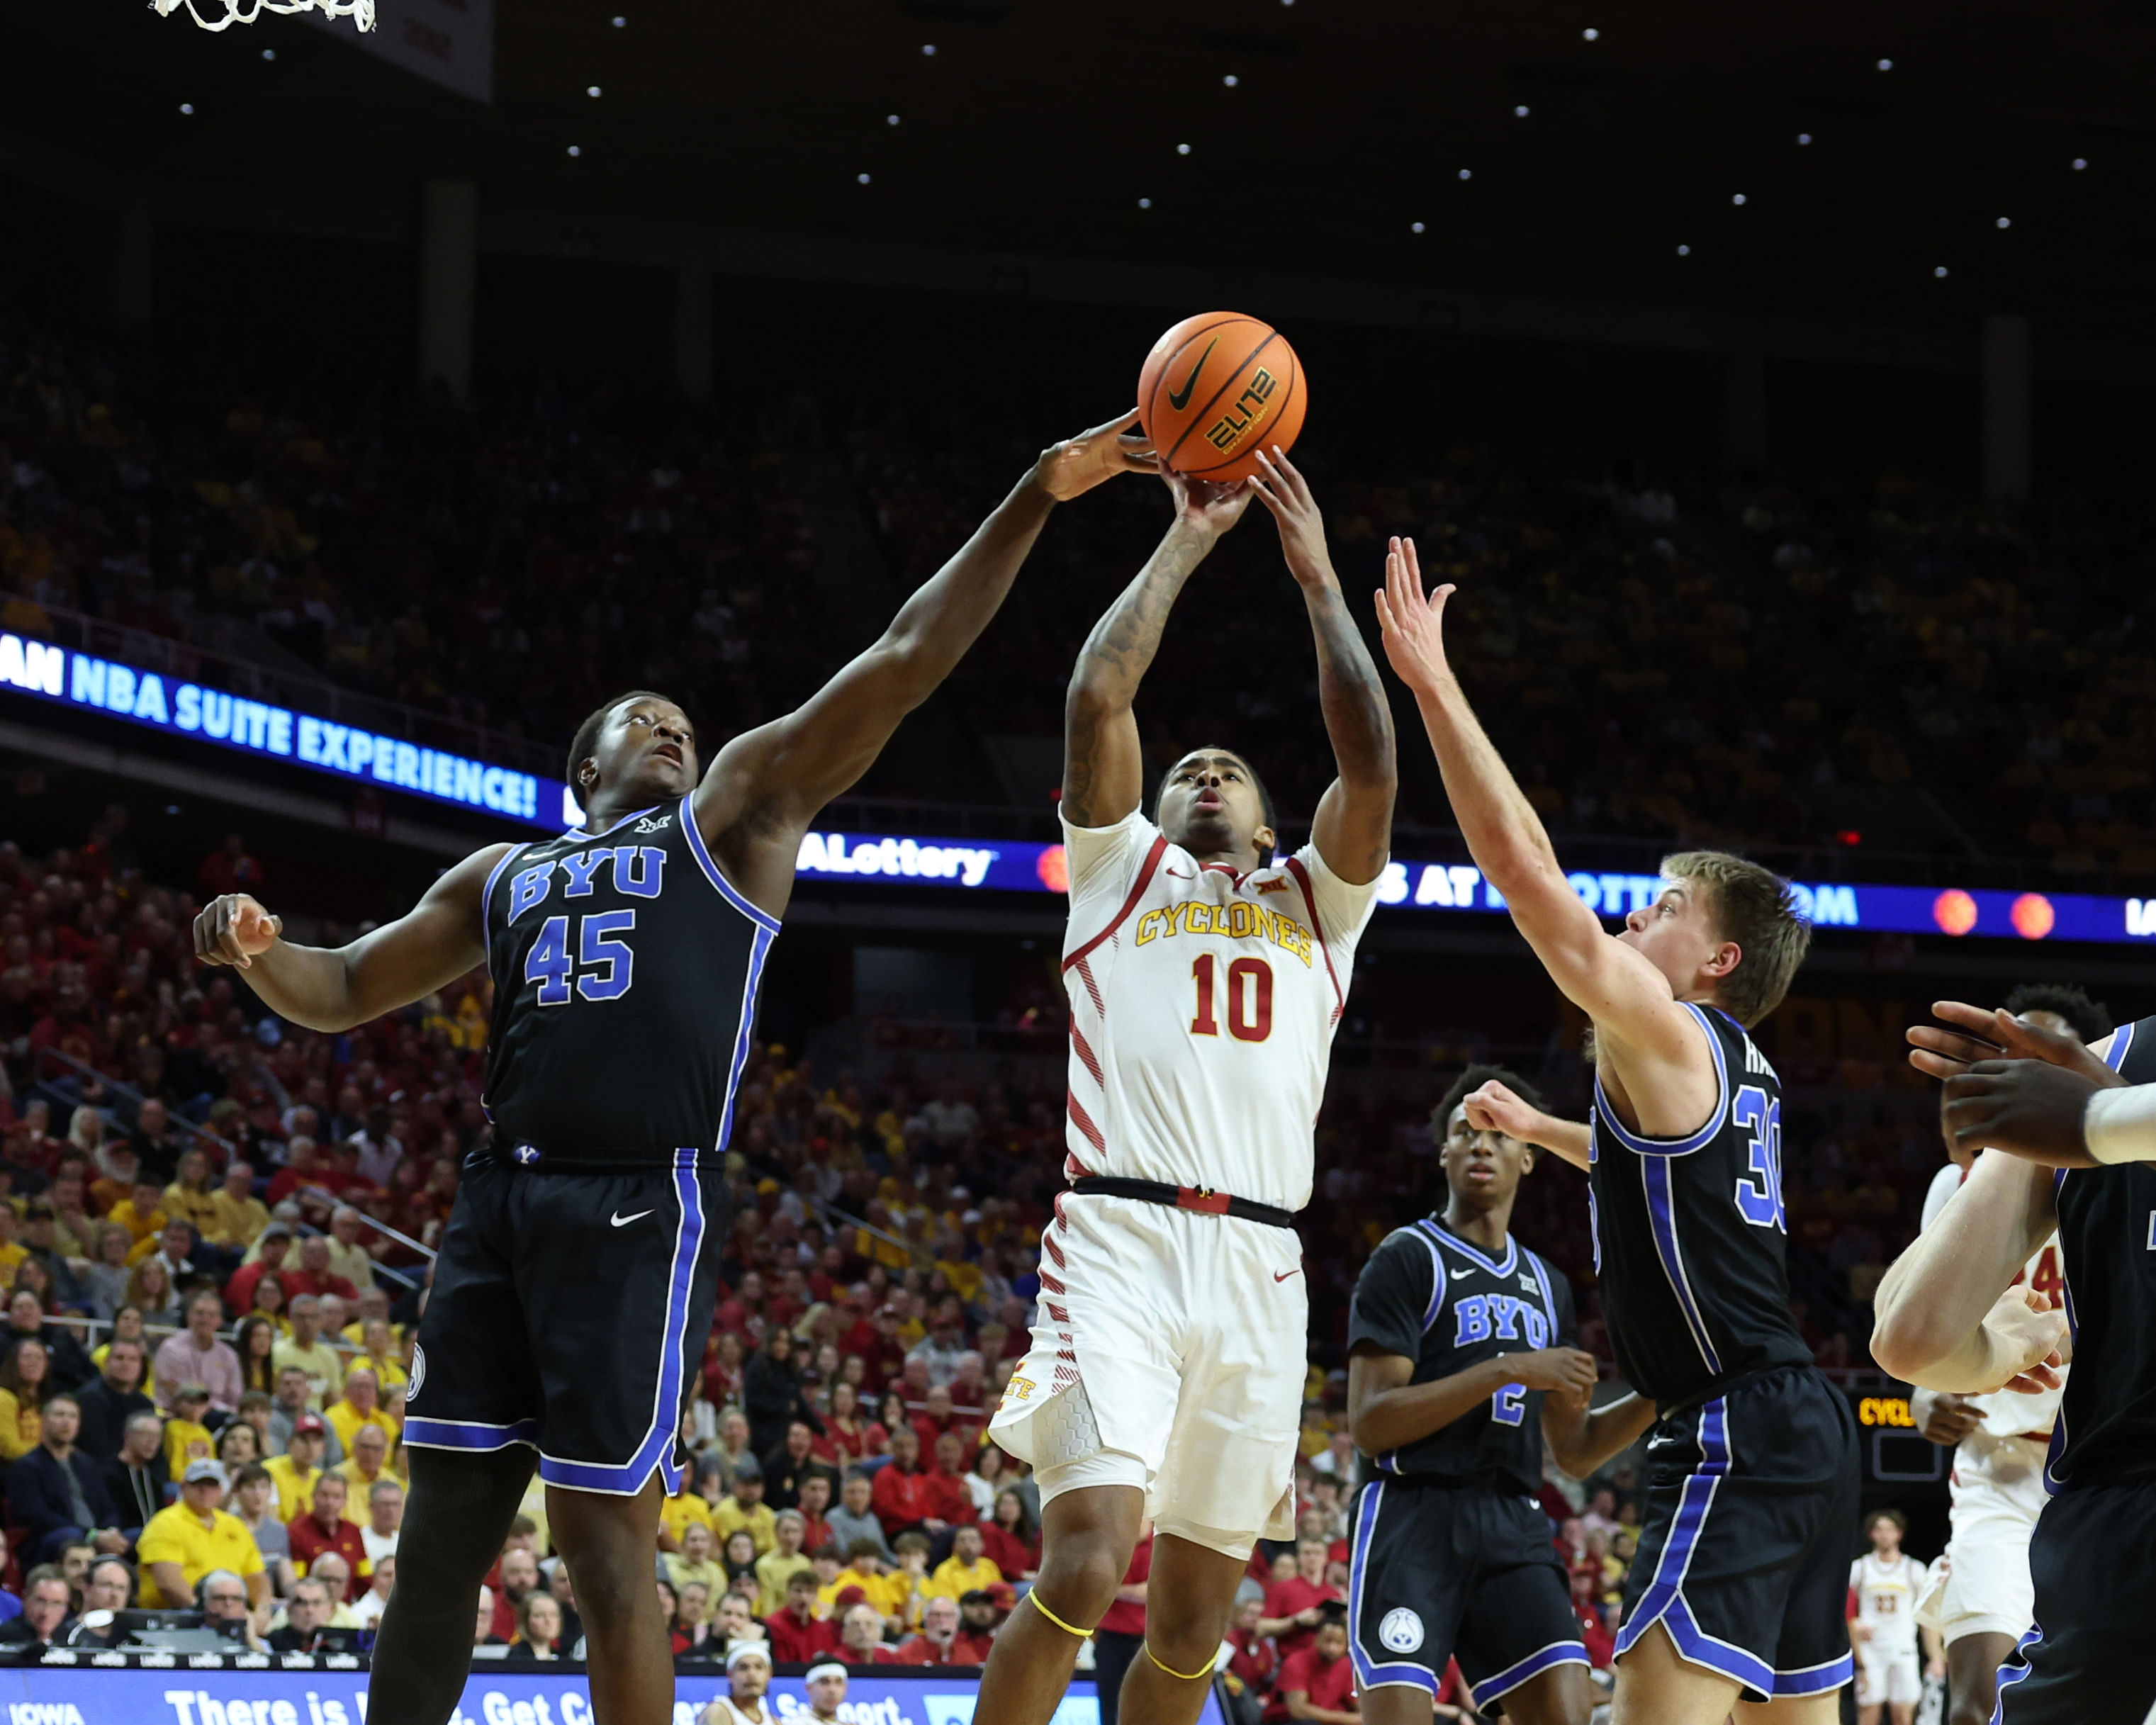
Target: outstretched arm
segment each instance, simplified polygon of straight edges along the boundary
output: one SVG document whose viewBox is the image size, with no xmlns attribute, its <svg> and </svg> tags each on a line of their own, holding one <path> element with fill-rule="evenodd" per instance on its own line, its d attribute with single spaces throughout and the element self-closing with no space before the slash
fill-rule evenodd
<svg viewBox="0 0 2156 1725">
<path fill-rule="evenodd" d="M 881 638 L 854 660 L 797 711 L 733 739 L 722 749 L 694 795 L 697 824 L 735 882 L 751 900 L 776 915 L 790 896 L 799 839 L 822 806 L 860 780 L 903 720 L 941 684 L 994 616 L 1053 507 L 1122 472 L 1153 470 L 1155 464 L 1146 439 L 1124 431 L 1136 418 L 1131 413 L 1051 447 L 948 562 L 906 601 Z"/>
<path fill-rule="evenodd" d="M 1533 1107 L 1500 1081 L 1490 1080 L 1465 1099 L 1468 1122 L 1477 1131 L 1495 1130 L 1522 1142 L 1544 1148 L 1584 1171 L 1589 1166 L 1590 1131 L 1586 1122 L 1568 1121 Z"/>
<path fill-rule="evenodd" d="M 1655 1404 L 1631 1392 L 1599 1409 L 1591 1409 L 1591 1385 L 1588 1392 L 1559 1391 L 1545 1395 L 1541 1424 L 1551 1456 L 1563 1472 L 1575 1480 L 1584 1480 L 1614 1455 L 1630 1445 L 1654 1425 L 1658 1415 Z"/>
<path fill-rule="evenodd" d="M 1587 1398 L 1597 1380 L 1598 1370 L 1593 1357 L 1574 1348 L 1561 1347 L 1496 1355 L 1444 1378 L 1418 1384 L 1410 1382 L 1415 1361 L 1363 1343 L 1351 1349 L 1347 1409 L 1350 1430 L 1358 1448 L 1371 1456 L 1401 1448 L 1430 1435 L 1476 1409 L 1509 1385 Z"/>
<path fill-rule="evenodd" d="M 199 962 L 240 968 L 254 992 L 280 1017 L 313 1029 L 331 1033 L 348 1029 L 439 991 L 486 957 L 482 900 L 485 880 L 511 846 L 495 844 L 472 855 L 440 876 L 410 912 L 338 949 L 314 948 L 287 943 L 281 939 L 282 923 L 249 894 L 221 896 L 198 915 L 193 932 Z"/>
<path fill-rule="evenodd" d="M 1454 588 L 1445 583 L 1425 598 L 1413 541 L 1395 538 L 1387 560 L 1387 586 L 1376 598 L 1389 660 L 1414 696 L 1438 760 L 1448 798 L 1473 860 L 1506 901 L 1517 925 L 1559 988 L 1594 1021 L 1601 1042 L 1639 1058 L 1674 1067 L 1706 1067 L 1708 1054 L 1695 1020 L 1677 1005 L 1667 980 L 1640 955 L 1610 937 L 1569 886 L 1540 819 L 1477 721 L 1449 664 L 1442 634 L 1443 609 Z M 1696 1120 L 1666 1128 L 1680 1132 L 1698 1124 Z M 1640 1121 L 1650 1132 L 1664 1127 Z"/>
<path fill-rule="evenodd" d="M 1065 759 L 1060 809 L 1072 825 L 1082 828 L 1111 827 L 1139 806 L 1144 790 L 1140 740 L 1132 710 L 1137 691 L 1158 650 L 1169 612 L 1191 574 L 1248 505 L 1251 490 L 1241 485 L 1222 490 L 1169 472 L 1163 475 L 1175 501 L 1175 517 L 1154 553 L 1093 629 L 1078 657 L 1066 700 Z"/>
<path fill-rule="evenodd" d="M 1252 480 L 1257 495 L 1275 516 L 1289 569 L 1304 593 L 1317 647 L 1321 706 L 1338 775 L 1322 798 L 1313 824 L 1312 839 L 1328 867 L 1349 885 L 1365 885 L 1377 879 L 1387 862 L 1397 783 L 1396 750 L 1389 703 L 1373 662 L 1346 604 L 1326 544 L 1322 518 L 1303 476 L 1276 447 L 1271 455 L 1260 452 L 1260 474 Z"/>
</svg>

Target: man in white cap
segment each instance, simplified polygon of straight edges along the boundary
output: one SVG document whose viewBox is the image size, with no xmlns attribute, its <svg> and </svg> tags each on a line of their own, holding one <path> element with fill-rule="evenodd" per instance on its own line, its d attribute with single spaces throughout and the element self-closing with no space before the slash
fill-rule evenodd
<svg viewBox="0 0 2156 1725">
<path fill-rule="evenodd" d="M 730 1693 L 714 1699 L 701 1713 L 697 1725 L 770 1725 L 770 1717 L 762 1704 L 772 1675 L 770 1655 L 765 1644 L 745 1642 L 732 1646 L 725 1661 Z"/>
<path fill-rule="evenodd" d="M 839 1711 L 846 1696 L 848 1675 L 845 1666 L 834 1661 L 826 1661 L 810 1666 L 804 1679 L 810 1713 L 817 1725 L 839 1725 Z"/>
</svg>

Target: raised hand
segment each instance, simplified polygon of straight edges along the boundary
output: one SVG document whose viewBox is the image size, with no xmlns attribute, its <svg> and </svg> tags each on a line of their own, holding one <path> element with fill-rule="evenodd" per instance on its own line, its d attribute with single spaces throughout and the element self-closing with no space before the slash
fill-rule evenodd
<svg viewBox="0 0 2156 1725">
<path fill-rule="evenodd" d="M 249 894 L 227 894 L 214 900 L 197 916 L 193 926 L 196 955 L 200 963 L 250 968 L 254 957 L 269 949 L 281 936 L 282 921 L 270 913 Z"/>
<path fill-rule="evenodd" d="M 1261 449 L 1256 457 L 1261 470 L 1249 481 L 1257 497 L 1274 516 L 1279 531 L 1284 555 L 1291 575 L 1302 585 L 1335 581 L 1325 536 L 1323 519 L 1306 480 L 1276 445 L 1270 454 Z"/>
<path fill-rule="evenodd" d="M 1141 432 L 1132 430 L 1139 417 L 1135 408 L 1045 449 L 1036 464 L 1036 473 L 1042 487 L 1058 501 L 1068 501 L 1121 473 L 1157 471 L 1158 464 L 1151 440 Z"/>
<path fill-rule="evenodd" d="M 1905 1033 L 1912 1047 L 1910 1063 L 1932 1077 L 1950 1078 L 1976 1062 L 2002 1059 L 2041 1060 L 2080 1074 L 2093 1084 L 2108 1086 L 2123 1083 L 2109 1067 L 2076 1038 L 2026 1023 L 2002 1009 L 1986 1009 L 1959 1002 L 1934 1002 L 1933 1014 L 1954 1029 L 1923 1025 L 1912 1027 Z"/>
<path fill-rule="evenodd" d="M 1463 1099 L 1468 1122 L 1476 1131 L 1496 1131 L 1524 1143 L 1535 1142 L 1532 1134 L 1545 1117 L 1501 1081 L 1491 1079 Z"/>
<path fill-rule="evenodd" d="M 1983 1422 L 1983 1412 L 1969 1398 L 1948 1393 L 1938 1393 L 1921 1435 L 1933 1443 L 1952 1449 Z"/>
<path fill-rule="evenodd" d="M 2066 1314 L 2053 1308 L 2048 1296 L 2025 1285 L 2010 1287 L 2002 1293 L 1984 1323 L 2014 1370 L 1998 1387 L 2031 1394 L 2058 1388 L 2063 1381 L 2060 1373 L 2071 1350 Z"/>
<path fill-rule="evenodd" d="M 1425 598 L 1417 555 L 1413 539 L 1395 536 L 1390 541 L 1386 562 L 1386 585 L 1375 597 L 1386 655 L 1396 675 L 1417 695 L 1435 691 L 1450 675 L 1444 644 L 1442 624 L 1445 603 L 1455 588 L 1450 583 L 1442 584 Z"/>
<path fill-rule="evenodd" d="M 1197 529 L 1211 542 L 1233 527 L 1248 507 L 1255 490 L 1250 481 L 1244 480 L 1228 485 L 1196 479 L 1164 467 L 1159 470 L 1173 500 L 1178 522 Z"/>
<path fill-rule="evenodd" d="M 2089 1099 L 2098 1086 L 2084 1075 L 2035 1060 L 1984 1060 L 1963 1069 L 1946 1081 L 1941 1111 L 1942 1127 L 1953 1147 L 1973 1154 L 1985 1149 L 1997 1149 L 2052 1167 L 2091 1166 L 2082 1126 Z"/>
</svg>

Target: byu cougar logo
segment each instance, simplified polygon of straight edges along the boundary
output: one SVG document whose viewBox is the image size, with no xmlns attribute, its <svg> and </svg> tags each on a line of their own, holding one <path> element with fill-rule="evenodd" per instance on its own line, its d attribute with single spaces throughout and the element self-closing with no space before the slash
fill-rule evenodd
<svg viewBox="0 0 2156 1725">
<path fill-rule="evenodd" d="M 674 816 L 670 814 L 656 818 L 645 817 L 640 819 L 633 830 L 639 834 L 647 834 L 664 830 L 670 827 Z"/>
<path fill-rule="evenodd" d="M 420 1392 L 425 1378 L 426 1364 L 424 1349 L 415 1343 L 408 1384 L 406 1392 L 405 1399 L 408 1404 Z"/>
</svg>

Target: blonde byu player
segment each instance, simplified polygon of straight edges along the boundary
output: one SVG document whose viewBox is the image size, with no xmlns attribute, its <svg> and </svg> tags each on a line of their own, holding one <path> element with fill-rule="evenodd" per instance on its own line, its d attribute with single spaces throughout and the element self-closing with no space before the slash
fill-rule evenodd
<svg viewBox="0 0 2156 1725">
<path fill-rule="evenodd" d="M 976 1711 L 998 1725 L 1046 1725 L 1065 1688 L 1080 1644 L 1111 1605 L 1147 1515 L 1156 1520 L 1144 1651 L 1131 1665 L 1120 1701 L 1129 1725 L 1187 1725 L 1198 1716 L 1240 1579 L 1257 1538 L 1291 1535 L 1299 1400 L 1306 1366 L 1306 1298 L 1291 1215 L 1309 1198 L 1313 1129 L 1357 940 L 1386 861 L 1395 773 L 1392 726 L 1378 672 L 1343 602 L 1307 485 L 1276 451 L 1260 478 L 1224 491 L 1168 475 L 1176 516 L 1156 553 L 1091 634 L 1068 695 L 1064 803 L 1071 905 L 1064 967 L 1072 1019 L 1067 1191 L 1045 1237 L 1040 1318 L 991 1428 L 999 1445 L 1035 1465 L 1043 1500 L 1043 1568 L 1034 1589 L 996 1640 Z M 1339 774 L 1320 803 L 1310 845 L 1274 865 L 1271 817 L 1258 777 L 1239 755 L 1214 747 L 1189 752 L 1167 773 L 1148 821 L 1133 700 L 1179 590 L 1255 495 L 1272 511 L 1317 637 L 1321 705 Z"/>
</svg>

